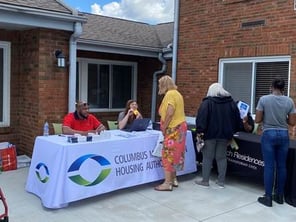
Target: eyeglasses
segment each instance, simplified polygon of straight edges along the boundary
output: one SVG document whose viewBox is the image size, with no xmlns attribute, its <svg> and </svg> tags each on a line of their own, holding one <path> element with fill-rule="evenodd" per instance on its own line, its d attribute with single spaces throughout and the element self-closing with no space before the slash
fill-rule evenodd
<svg viewBox="0 0 296 222">
<path fill-rule="evenodd" d="M 89 104 L 86 102 L 76 102 L 76 106 L 78 109 L 87 110 L 89 109 Z"/>
<path fill-rule="evenodd" d="M 88 106 L 90 105 L 86 102 L 83 102 L 79 101 L 81 102 L 76 102 L 75 105 L 78 106 Z"/>
</svg>

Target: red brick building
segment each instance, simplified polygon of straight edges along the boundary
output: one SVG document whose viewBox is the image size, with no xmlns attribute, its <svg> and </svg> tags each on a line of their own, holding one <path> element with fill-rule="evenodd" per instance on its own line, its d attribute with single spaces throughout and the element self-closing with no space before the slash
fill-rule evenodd
<svg viewBox="0 0 296 222">
<path fill-rule="evenodd" d="M 151 98 L 153 87 L 153 77 L 158 73 L 162 74 L 169 67 L 173 27 L 172 23 L 162 24 L 153 26 L 148 24 L 88 14 L 77 12 L 58 0 L 0 0 L 0 142 L 6 141 L 16 144 L 18 153 L 31 155 L 36 136 L 42 135 L 42 129 L 46 120 L 50 123 L 50 133 L 54 133 L 51 123 L 62 121 L 65 114 L 75 109 L 75 101 L 79 99 L 87 100 L 91 107 L 90 112 L 94 113 L 104 124 L 108 120 L 116 120 L 119 111 L 123 110 L 126 100 L 132 98 L 136 99 L 140 105 L 141 111 L 145 116 L 151 117 Z M 55 53 L 58 50 L 62 51 L 66 59 L 66 68 L 57 67 L 57 59 Z"/>
<path fill-rule="evenodd" d="M 123 109 L 123 100 L 132 97 L 138 100 L 144 116 L 152 116 L 153 93 L 157 90 L 154 85 L 159 75 L 155 74 L 171 73 L 171 66 L 173 34 L 173 23 L 152 26 L 147 24 L 76 12 L 58 0 L 27 1 L 23 0 L 0 0 L 0 74 L 1 78 L 0 111 L 0 142 L 7 141 L 16 144 L 20 153 L 31 154 L 36 136 L 41 135 L 44 122 L 61 122 L 65 114 L 74 108 L 75 100 L 84 99 L 91 103 L 91 112 L 98 116 L 105 124 L 107 120 L 115 120 L 119 111 Z M 296 24 L 294 2 L 289 0 L 216 0 L 212 1 L 202 0 L 178 1 L 178 41 L 176 82 L 185 99 L 186 116 L 195 116 L 196 111 L 210 84 L 214 82 L 219 82 L 232 93 L 233 97 L 248 102 L 253 112 L 260 96 L 269 92 L 270 80 L 276 77 L 283 77 L 287 82 L 286 94 L 296 99 L 295 52 L 294 24 Z M 67 64 L 66 68 L 57 68 L 55 50 L 61 50 L 65 55 Z M 156 96 L 156 104 L 161 99 Z"/>
<path fill-rule="evenodd" d="M 272 78 L 281 77 L 286 79 L 287 88 L 284 92 L 296 100 L 296 77 L 295 73 L 296 67 L 295 47 L 296 41 L 296 33 L 295 29 L 296 21 L 295 1 L 285 0 L 215 0 L 211 1 L 205 0 L 185 0 L 187 1 L 180 1 L 178 59 L 177 82 L 184 96 L 187 115 L 195 116 L 197 108 L 205 95 L 210 84 L 214 82 L 221 82 L 225 88 L 231 92 L 234 98 L 244 100 L 250 104 L 254 113 L 259 96 L 269 93 L 269 88 Z"/>
</svg>

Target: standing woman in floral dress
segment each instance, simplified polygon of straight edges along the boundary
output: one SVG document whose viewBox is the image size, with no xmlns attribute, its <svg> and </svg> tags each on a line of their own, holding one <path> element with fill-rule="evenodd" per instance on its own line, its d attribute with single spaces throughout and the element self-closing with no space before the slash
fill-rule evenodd
<svg viewBox="0 0 296 222">
<path fill-rule="evenodd" d="M 163 134 L 164 138 L 162 154 L 162 163 L 164 170 L 165 177 L 165 181 L 161 184 L 155 187 L 155 190 L 160 191 L 172 191 L 174 187 L 178 187 L 178 183 L 176 175 L 176 171 L 182 170 L 184 166 L 185 146 L 187 129 L 187 125 L 185 119 L 184 104 L 183 97 L 177 89 L 177 87 L 171 77 L 166 75 L 159 79 L 159 95 L 164 95 L 164 97 L 159 108 L 159 113 L 161 117 L 160 122 L 160 128 Z"/>
</svg>

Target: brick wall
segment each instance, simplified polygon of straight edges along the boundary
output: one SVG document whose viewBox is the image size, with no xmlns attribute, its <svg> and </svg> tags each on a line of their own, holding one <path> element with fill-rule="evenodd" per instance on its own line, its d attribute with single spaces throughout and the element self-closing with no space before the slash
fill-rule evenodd
<svg viewBox="0 0 296 222">
<path fill-rule="evenodd" d="M 276 1 L 264 0 L 260 1 L 252 0 L 247 1 L 231 0 L 215 0 L 211 1 L 205 0 L 187 0 L 185 1 L 180 1 L 180 15 L 179 34 L 177 84 L 185 99 L 185 106 L 186 114 L 195 116 L 197 108 L 205 95 L 210 84 L 218 81 L 218 69 L 219 59 L 224 58 L 286 55 L 290 55 L 292 59 L 291 66 L 291 90 L 290 95 L 296 99 L 296 75 L 294 74 L 295 66 L 295 49 L 296 32 L 295 28 L 296 20 L 293 1 L 287 0 L 280 0 Z M 253 22 L 256 21 L 264 21 L 266 25 L 244 28 L 241 27 L 243 22 Z"/>
<path fill-rule="evenodd" d="M 0 141 L 8 141 L 17 145 L 17 150 L 19 154 L 26 154 L 31 155 L 33 148 L 35 137 L 42 134 L 43 125 L 45 121 L 52 122 L 59 121 L 67 111 L 68 107 L 67 103 L 68 99 L 68 69 L 60 69 L 56 67 L 56 59 L 53 52 L 57 49 L 62 49 L 65 54 L 68 50 L 68 45 L 70 34 L 62 31 L 51 31 L 44 29 L 33 29 L 35 30 L 15 31 L 9 31 L 1 30 L 1 34 L 0 41 L 11 41 L 11 123 L 10 127 L 0 128 Z"/>
<path fill-rule="evenodd" d="M 58 68 L 57 69 L 56 60 L 54 53 L 56 49 L 60 49 L 65 53 L 67 53 L 70 34 L 62 31 L 51 31 L 44 29 L 37 29 L 23 32 L 20 39 L 20 55 L 19 59 L 20 69 L 20 104 L 24 104 L 20 106 L 20 120 L 19 127 L 22 133 L 20 144 L 26 153 L 31 153 L 34 141 L 36 136 L 42 135 L 43 125 L 45 121 L 48 121 L 49 123 L 59 121 L 67 110 L 68 86 L 68 69 Z"/>
<path fill-rule="evenodd" d="M 17 145 L 17 150 L 19 154 L 24 154 L 31 155 L 33 150 L 34 142 L 36 136 L 42 135 L 44 122 L 62 122 L 63 118 L 68 111 L 68 68 L 57 68 L 56 63 L 56 59 L 54 53 L 56 49 L 61 49 L 67 58 L 69 58 L 68 52 L 70 33 L 62 31 L 56 31 L 44 29 L 33 29 L 35 30 L 15 31 L 9 31 L 1 30 L 0 41 L 7 41 L 11 42 L 11 123 L 10 127 L 0 128 L 0 142 L 4 141 L 8 141 Z M 145 58 L 136 56 L 118 55 L 102 53 L 88 52 L 78 51 L 78 57 L 93 58 L 110 60 L 131 61 L 138 63 L 138 102 L 144 116 L 150 117 L 152 85 L 152 77 L 154 72 L 161 69 L 161 64 L 157 58 Z M 93 113 L 106 125 L 106 120 L 117 120 L 118 112 L 106 112 L 104 113 Z M 54 132 L 50 123 L 50 133 Z"/>
</svg>

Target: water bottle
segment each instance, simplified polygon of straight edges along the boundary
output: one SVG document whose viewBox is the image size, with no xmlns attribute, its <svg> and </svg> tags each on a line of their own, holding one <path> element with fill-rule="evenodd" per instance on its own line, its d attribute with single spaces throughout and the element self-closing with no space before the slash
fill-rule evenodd
<svg viewBox="0 0 296 222">
<path fill-rule="evenodd" d="M 45 122 L 43 129 L 43 136 L 48 136 L 49 134 L 49 127 L 48 122 Z"/>
</svg>

